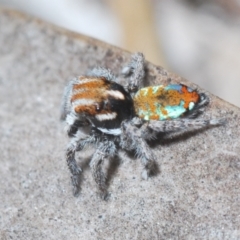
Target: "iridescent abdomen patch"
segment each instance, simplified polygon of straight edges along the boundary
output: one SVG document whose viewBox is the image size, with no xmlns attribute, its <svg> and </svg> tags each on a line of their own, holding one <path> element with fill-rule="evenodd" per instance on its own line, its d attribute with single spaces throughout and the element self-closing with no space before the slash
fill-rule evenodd
<svg viewBox="0 0 240 240">
<path fill-rule="evenodd" d="M 163 85 L 146 87 L 141 89 L 135 94 L 134 99 L 134 106 L 136 115 L 146 120 L 159 120 L 174 119 L 182 116 L 186 113 L 192 110 L 196 107 L 200 100 L 200 96 L 198 92 L 182 84 L 171 84 L 165 86 Z"/>
</svg>

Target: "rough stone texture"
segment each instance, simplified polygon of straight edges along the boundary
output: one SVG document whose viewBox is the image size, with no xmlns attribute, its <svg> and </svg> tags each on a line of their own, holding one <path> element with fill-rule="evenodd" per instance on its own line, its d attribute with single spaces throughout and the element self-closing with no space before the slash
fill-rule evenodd
<svg viewBox="0 0 240 240">
<path fill-rule="evenodd" d="M 108 202 L 100 200 L 96 194 L 96 188 L 90 173 L 88 165 L 90 153 L 82 153 L 84 161 L 79 163 L 84 169 L 81 195 L 77 198 L 73 197 L 69 174 L 64 157 L 64 151 L 67 141 L 62 125 L 59 120 L 60 101 L 63 88 L 69 78 L 82 74 L 96 65 L 110 67 L 117 75 L 123 65 L 129 60 L 130 54 L 117 48 L 87 37 L 57 28 L 28 16 L 6 10 L 0 10 L 0 159 L 1 163 L 0 174 L 0 239 L 240 239 L 240 186 L 239 182 L 240 158 L 240 113 L 239 109 L 210 94 L 211 102 L 203 116 L 227 118 L 227 125 L 176 137 L 172 139 L 159 141 L 152 146 L 158 158 L 159 171 L 158 175 L 146 181 L 140 179 L 141 165 L 139 161 L 121 152 L 122 158 L 111 163 L 111 170 L 109 174 L 109 189 L 111 196 Z M 156 67 L 149 63 L 148 68 L 147 84 L 186 81 L 160 67 Z"/>
</svg>

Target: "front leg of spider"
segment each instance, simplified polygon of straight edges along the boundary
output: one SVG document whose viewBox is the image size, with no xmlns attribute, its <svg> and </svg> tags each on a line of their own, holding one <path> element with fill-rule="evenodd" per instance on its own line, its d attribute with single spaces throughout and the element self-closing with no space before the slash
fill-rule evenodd
<svg viewBox="0 0 240 240">
<path fill-rule="evenodd" d="M 122 69 L 122 73 L 127 79 L 127 77 L 131 78 L 129 79 L 126 87 L 127 91 L 133 94 L 141 87 L 143 86 L 143 82 L 145 75 L 145 59 L 143 54 L 139 52 L 137 52 L 131 56 L 131 60 L 129 64 L 125 67 Z"/>
<path fill-rule="evenodd" d="M 101 67 L 96 67 L 94 68 L 90 71 L 89 71 L 88 75 L 92 77 L 96 77 L 97 78 L 102 77 L 108 80 L 109 81 L 116 81 L 116 77 L 115 76 L 110 69 L 108 69 Z"/>
<path fill-rule="evenodd" d="M 95 152 L 92 157 L 90 164 L 91 169 L 93 177 L 98 187 L 100 193 L 100 197 L 105 200 L 107 200 L 108 196 L 109 196 L 107 191 L 106 180 L 106 176 L 102 168 L 103 163 L 105 160 L 109 160 L 115 156 L 116 154 L 116 147 L 113 141 L 109 140 L 105 138 L 105 139 L 100 142 Z"/>
<path fill-rule="evenodd" d="M 78 131 L 74 137 L 72 137 L 70 142 L 67 148 L 66 153 L 66 158 L 67 164 L 71 174 L 71 178 L 73 187 L 73 192 L 74 196 L 77 196 L 79 192 L 80 188 L 80 180 L 82 169 L 78 166 L 76 161 L 75 159 L 75 155 L 76 151 L 78 151 L 82 150 L 84 146 L 94 143 L 95 139 L 93 137 L 89 136 L 84 136 Z"/>
</svg>

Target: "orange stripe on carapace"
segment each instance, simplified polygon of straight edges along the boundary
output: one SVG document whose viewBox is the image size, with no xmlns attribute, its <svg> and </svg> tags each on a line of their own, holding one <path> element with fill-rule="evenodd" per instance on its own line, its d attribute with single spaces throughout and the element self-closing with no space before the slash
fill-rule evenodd
<svg viewBox="0 0 240 240">
<path fill-rule="evenodd" d="M 111 113 L 110 109 L 109 111 L 105 109 L 101 109 L 101 111 L 97 111 L 96 106 L 97 105 L 92 104 L 94 105 L 79 105 L 74 108 L 75 112 L 79 114 L 84 113 L 88 115 L 95 116 L 97 114 L 106 114 Z"/>
<path fill-rule="evenodd" d="M 78 100 L 86 100 L 86 104 L 81 102 L 74 107 L 75 112 L 79 114 L 84 113 L 88 115 L 105 114 L 110 113 L 109 107 L 107 104 L 107 96 L 106 92 L 112 83 L 102 77 L 96 78 L 98 77 L 88 77 L 82 76 L 80 77 L 79 78 L 79 83 L 74 84 L 73 87 L 73 94 L 71 98 L 71 102 L 73 103 Z M 97 106 L 101 106 L 105 101 L 104 109 L 99 107 Z M 88 105 L 88 100 L 94 102 Z"/>
<path fill-rule="evenodd" d="M 71 99 L 72 102 L 79 99 L 92 99 L 98 101 L 96 102 L 101 101 L 101 99 L 104 95 L 104 93 L 108 88 L 110 84 L 105 78 L 96 78 L 84 77 L 80 77 L 79 80 L 79 84 L 74 84 L 73 87 L 73 92 L 76 91 L 76 94 L 73 94 L 72 98 Z M 79 92 L 78 91 L 79 89 L 83 90 Z M 89 82 L 85 81 L 89 79 Z M 82 84 L 81 82 L 82 80 Z"/>
<path fill-rule="evenodd" d="M 92 99 L 98 102 L 99 101 L 102 99 L 103 95 L 102 93 L 105 92 L 101 89 L 96 90 L 90 89 L 85 89 L 85 91 L 83 92 L 78 93 L 73 95 L 71 99 L 72 102 L 76 100 L 85 99 Z"/>
<path fill-rule="evenodd" d="M 91 89 L 91 88 L 93 89 L 100 88 L 102 87 L 110 84 L 105 78 L 101 77 L 97 78 L 98 77 L 88 77 L 83 76 L 79 77 L 79 84 L 75 84 L 73 87 L 74 91 L 75 90 L 83 88 L 87 88 Z M 88 80 L 90 81 L 87 81 Z"/>
</svg>

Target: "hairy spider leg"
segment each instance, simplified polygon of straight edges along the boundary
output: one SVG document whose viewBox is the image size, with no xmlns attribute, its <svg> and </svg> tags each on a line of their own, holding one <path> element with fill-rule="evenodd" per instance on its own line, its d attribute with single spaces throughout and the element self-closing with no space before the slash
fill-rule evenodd
<svg viewBox="0 0 240 240">
<path fill-rule="evenodd" d="M 110 69 L 105 68 L 101 67 L 97 67 L 93 69 L 88 73 L 89 76 L 94 77 L 101 77 L 105 78 L 110 81 L 116 81 L 116 77 L 115 76 Z"/>
<path fill-rule="evenodd" d="M 142 177 L 143 179 L 147 179 L 154 170 L 155 162 L 155 156 L 143 137 L 142 136 L 143 129 L 137 127 L 133 125 L 131 121 L 124 121 L 122 124 L 122 134 L 120 144 L 122 148 L 128 151 L 130 150 L 134 150 L 138 158 L 140 158 L 143 166 L 144 168 L 142 172 Z"/>
<path fill-rule="evenodd" d="M 76 151 L 80 151 L 81 150 L 86 146 L 93 144 L 96 142 L 96 139 L 94 135 L 83 135 L 80 130 L 78 130 L 75 136 L 72 137 L 70 142 L 67 148 L 66 153 L 66 158 L 67 164 L 71 174 L 71 178 L 73 187 L 73 192 L 74 196 L 77 196 L 79 192 L 80 188 L 80 177 L 82 170 L 77 164 L 76 160 L 75 159 L 75 155 Z"/>
<path fill-rule="evenodd" d="M 183 131 L 193 131 L 202 128 L 213 126 L 221 125 L 225 123 L 225 119 L 189 119 L 185 118 L 187 119 L 168 120 L 164 121 L 150 120 L 149 122 L 145 123 L 149 129 L 150 129 L 156 132 L 162 132 Z M 144 135 L 147 136 L 147 134 Z"/>
<path fill-rule="evenodd" d="M 139 88 L 143 86 L 143 82 L 145 75 L 145 59 L 143 54 L 139 52 L 136 53 L 132 55 L 130 63 L 125 67 L 123 68 L 122 73 L 125 77 L 131 76 L 125 88 L 133 95 Z"/>
<path fill-rule="evenodd" d="M 105 160 L 109 160 L 115 156 L 117 152 L 116 146 L 115 145 L 113 141 L 110 141 L 106 139 L 102 142 L 99 142 L 99 144 L 97 148 L 92 157 L 90 164 L 92 175 L 97 185 L 100 192 L 100 195 L 102 199 L 106 199 L 108 195 L 106 183 L 106 177 L 103 171 L 102 166 L 102 165 Z"/>
</svg>

